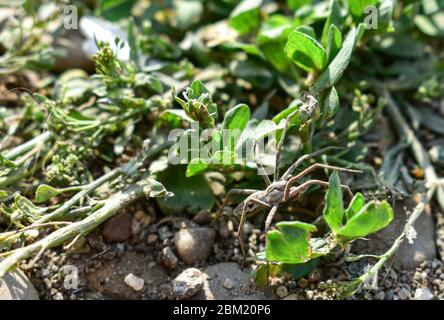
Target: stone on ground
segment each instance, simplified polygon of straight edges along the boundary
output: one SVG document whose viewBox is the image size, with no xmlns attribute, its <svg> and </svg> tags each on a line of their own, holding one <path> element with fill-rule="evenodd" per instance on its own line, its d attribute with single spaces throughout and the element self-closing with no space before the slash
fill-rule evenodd
<svg viewBox="0 0 444 320">
<path fill-rule="evenodd" d="M 179 299 L 187 299 L 193 296 L 203 288 L 203 275 L 201 271 L 195 268 L 188 268 L 178 275 L 173 281 L 173 288 L 172 294 L 174 298 Z"/>
<path fill-rule="evenodd" d="M 27 278 L 23 272 L 19 270 L 15 270 L 6 274 L 3 278 L 0 279 L 0 300 L 39 300 L 39 296 L 31 281 Z"/>
</svg>

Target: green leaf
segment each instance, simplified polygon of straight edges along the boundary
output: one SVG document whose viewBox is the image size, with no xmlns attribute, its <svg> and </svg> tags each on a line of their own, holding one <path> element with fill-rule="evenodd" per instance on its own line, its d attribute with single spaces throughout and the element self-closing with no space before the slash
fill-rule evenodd
<svg viewBox="0 0 444 320">
<path fill-rule="evenodd" d="M 3 190 L 0 190 L 0 200 L 3 200 L 1 201 L 5 200 L 8 196 L 9 195 L 7 191 Z"/>
<path fill-rule="evenodd" d="M 335 115 L 339 108 L 339 97 L 335 87 L 332 87 L 326 95 L 323 101 L 323 106 L 322 104 L 323 110 L 323 115 L 324 119 L 330 119 Z"/>
<path fill-rule="evenodd" d="M 391 0 L 383 0 L 381 4 L 378 9 L 378 30 L 381 31 L 386 31 L 390 28 L 392 19 L 393 11 L 393 1 Z"/>
<path fill-rule="evenodd" d="M 339 52 L 332 61 L 327 68 L 316 81 L 313 86 L 312 90 L 315 92 L 320 92 L 335 85 L 341 78 L 349 63 L 351 59 L 351 57 L 355 43 L 356 37 L 356 29 L 354 28 L 349 31 L 349 32 Z"/>
<path fill-rule="evenodd" d="M 364 9 L 368 6 L 372 5 L 376 5 L 379 1 L 380 0 L 348 0 L 348 2 L 349 10 L 355 21 L 359 20 L 365 13 L 364 14 Z"/>
<path fill-rule="evenodd" d="M 247 81 L 252 84 L 255 88 L 260 89 L 266 90 L 271 88 L 274 83 L 274 76 L 273 72 L 262 64 L 251 59 L 246 59 L 248 60 L 235 61 L 230 65 L 230 69 L 233 76 L 239 78 L 243 79 Z"/>
<path fill-rule="evenodd" d="M 302 25 L 304 26 L 297 27 L 296 30 L 313 38 L 314 39 L 316 39 L 316 33 L 313 27 L 306 25 Z"/>
<path fill-rule="evenodd" d="M 228 21 L 230 26 L 241 34 L 247 33 L 258 26 L 260 22 L 260 7 L 262 4 L 262 0 L 243 0 L 237 5 L 231 13 Z"/>
<path fill-rule="evenodd" d="M 327 192 L 325 196 L 325 205 L 323 213 L 324 218 L 327 223 L 332 231 L 336 233 L 343 225 L 344 209 L 341 186 L 339 176 L 336 170 L 331 175 L 329 179 L 329 187 Z"/>
<path fill-rule="evenodd" d="M 279 113 L 275 116 L 274 116 L 272 120 L 277 124 L 279 124 L 283 119 L 287 119 L 288 116 L 292 115 L 291 119 L 290 120 L 290 125 L 293 126 L 299 127 L 301 122 L 301 120 L 298 112 L 294 112 L 297 110 L 302 106 L 302 102 L 298 99 L 292 102 L 288 107 Z"/>
<path fill-rule="evenodd" d="M 233 150 L 233 148 L 230 150 L 226 150 L 216 151 L 211 158 L 211 163 L 217 165 L 222 165 L 222 167 L 232 167 L 235 162 L 236 158 L 236 154 Z"/>
<path fill-rule="evenodd" d="M 294 23 L 287 18 L 279 15 L 273 15 L 262 24 L 261 30 L 257 38 L 258 46 L 265 57 L 275 68 L 281 72 L 285 72 L 289 64 L 289 60 L 284 52 L 284 48 L 289 34 L 294 28 Z"/>
<path fill-rule="evenodd" d="M 190 177 L 194 175 L 207 169 L 208 167 L 208 163 L 203 159 L 197 158 L 191 160 L 187 167 L 186 176 L 186 177 Z"/>
<path fill-rule="evenodd" d="M 306 5 L 311 5 L 312 1 L 313 0 L 287 0 L 287 5 L 288 3 L 289 8 L 293 10 L 298 9 L 303 6 Z"/>
<path fill-rule="evenodd" d="M 5 157 L 0 153 L 0 170 L 1 168 L 1 167 L 10 169 L 18 167 L 17 166 L 14 162 L 10 160 Z"/>
<path fill-rule="evenodd" d="M 41 203 L 46 201 L 61 194 L 64 191 L 55 188 L 51 186 L 45 184 L 41 184 L 37 189 L 35 199 L 37 203 Z"/>
<path fill-rule="evenodd" d="M 313 225 L 296 221 L 292 222 L 280 222 L 276 224 L 277 230 L 270 231 L 267 235 L 266 256 L 266 260 L 271 261 L 294 264 L 304 263 L 313 258 L 309 242 L 310 234 L 318 229 Z"/>
<path fill-rule="evenodd" d="M 41 1 L 39 0 L 23 0 L 23 4 L 22 5 L 25 11 L 28 15 L 34 15 L 41 4 Z"/>
<path fill-rule="evenodd" d="M 250 118 L 250 110 L 247 104 L 239 104 L 226 112 L 222 126 L 223 129 L 235 130 L 236 129 L 242 131 L 244 130 Z"/>
<path fill-rule="evenodd" d="M 379 203 L 375 201 L 371 201 L 361 208 L 359 212 L 354 214 L 347 222 L 346 225 L 334 232 L 342 242 L 348 242 L 358 238 L 366 237 L 370 234 L 385 228 L 393 219 L 394 215 L 391 206 L 385 201 Z"/>
<path fill-rule="evenodd" d="M 354 196 L 345 212 L 345 216 L 347 221 L 349 220 L 364 207 L 365 203 L 365 199 L 363 195 L 362 194 L 358 192 Z"/>
<path fill-rule="evenodd" d="M 189 99 L 196 99 L 200 98 L 203 94 L 207 94 L 211 93 L 209 91 L 203 83 L 199 80 L 194 80 L 191 84 L 187 93 Z"/>
<path fill-rule="evenodd" d="M 197 175 L 186 178 L 186 166 L 182 165 L 174 165 L 176 166 L 171 166 L 164 171 L 157 173 L 157 180 L 163 184 L 166 189 L 174 194 L 174 197 L 166 199 L 157 199 L 157 202 L 161 210 L 166 214 L 178 214 L 186 210 L 191 213 L 196 213 L 200 210 L 206 209 L 207 210 L 211 209 L 214 204 L 214 196 L 209 186 L 207 181 L 203 175 Z"/>
<path fill-rule="evenodd" d="M 146 197 L 149 198 L 156 198 L 169 197 L 173 195 L 172 193 L 167 191 L 163 184 L 156 180 L 151 178 L 147 178 L 148 184 L 144 187 L 143 191 Z"/>
<path fill-rule="evenodd" d="M 101 0 L 99 7 L 100 15 L 111 21 L 117 21 L 123 18 L 127 18 L 127 17 L 131 16 L 131 12 L 133 7 L 137 0 Z"/>
<path fill-rule="evenodd" d="M 287 43 L 285 47 L 285 51 L 288 57 L 295 63 L 302 68 L 306 70 L 321 70 L 325 67 L 327 59 L 326 58 L 326 53 L 320 43 L 315 39 L 299 31 L 293 31 L 289 36 Z"/>
<path fill-rule="evenodd" d="M 327 47 L 327 59 L 329 63 L 335 58 L 340 49 L 342 45 L 342 34 L 338 28 L 334 25 L 332 24 L 330 27 L 328 34 Z"/>
<path fill-rule="evenodd" d="M 324 47 L 326 48 L 328 44 L 330 31 L 332 25 L 339 27 L 342 25 L 342 21 L 341 8 L 338 1 L 336 0 L 331 0 L 329 6 L 329 15 L 325 23 L 322 34 L 322 38 L 321 42 Z"/>
</svg>

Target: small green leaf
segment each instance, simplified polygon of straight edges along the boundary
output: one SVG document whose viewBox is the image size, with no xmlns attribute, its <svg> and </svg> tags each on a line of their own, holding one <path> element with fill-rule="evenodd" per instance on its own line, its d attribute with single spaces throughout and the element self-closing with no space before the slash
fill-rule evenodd
<svg viewBox="0 0 444 320">
<path fill-rule="evenodd" d="M 101 0 L 99 5 L 100 15 L 111 21 L 117 21 L 124 18 L 131 16 L 132 9 L 136 2 L 136 0 Z"/>
<path fill-rule="evenodd" d="M 330 30 L 332 25 L 334 25 L 341 28 L 342 22 L 341 8 L 338 1 L 339 0 L 331 0 L 329 6 L 329 11 L 330 9 L 329 15 L 326 21 L 323 29 L 321 42 L 324 47 L 326 48 L 328 44 Z"/>
<path fill-rule="evenodd" d="M 155 198 L 168 197 L 172 195 L 172 193 L 168 192 L 164 186 L 163 185 L 163 184 L 156 180 L 148 177 L 147 182 L 148 180 L 148 185 L 143 189 L 144 193 L 147 198 Z"/>
<path fill-rule="evenodd" d="M 187 90 L 188 99 L 197 99 L 202 96 L 201 95 L 210 93 L 209 91 L 203 83 L 199 80 L 194 80 L 191 84 L 188 91 Z"/>
<path fill-rule="evenodd" d="M 37 189 L 35 199 L 37 203 L 41 203 L 46 201 L 62 193 L 63 191 L 50 186 L 45 184 L 41 184 Z"/>
<path fill-rule="evenodd" d="M 247 104 L 239 104 L 226 112 L 222 126 L 223 129 L 235 130 L 236 129 L 243 131 L 245 128 L 250 118 L 250 110 Z"/>
<path fill-rule="evenodd" d="M 288 3 L 289 8 L 293 10 L 298 9 L 303 6 L 306 5 L 310 5 L 312 4 L 312 0 L 287 0 L 287 5 Z"/>
<path fill-rule="evenodd" d="M 17 166 L 14 162 L 10 160 L 5 157 L 0 153 L 0 169 L 1 167 L 10 168 L 8 169 L 16 168 Z"/>
<path fill-rule="evenodd" d="M 3 200 L 7 198 L 8 196 L 8 192 L 4 190 L 0 190 L 0 200 Z"/>
<path fill-rule="evenodd" d="M 288 116 L 292 115 L 290 121 L 290 125 L 293 126 L 299 127 L 301 122 L 301 120 L 298 112 L 294 112 L 297 110 L 302 106 L 302 102 L 298 99 L 292 102 L 288 107 L 279 113 L 275 116 L 274 116 L 272 120 L 277 124 L 279 124 L 283 119 L 287 119 Z"/>
<path fill-rule="evenodd" d="M 358 238 L 366 237 L 370 234 L 385 228 L 393 219 L 394 215 L 391 206 L 385 201 L 379 203 L 375 201 L 371 201 L 361 208 L 359 212 L 354 214 L 347 222 L 346 225 L 334 232 L 342 242 L 348 242 Z"/>
<path fill-rule="evenodd" d="M 349 11 L 355 20 L 359 20 L 365 13 L 364 11 L 367 6 L 373 6 L 377 4 L 380 0 L 348 0 Z"/>
<path fill-rule="evenodd" d="M 304 263 L 313 258 L 309 242 L 310 234 L 317 230 L 315 226 L 310 224 L 295 221 L 293 222 L 280 222 L 276 224 L 277 230 L 270 231 L 267 235 L 266 256 L 267 260 L 271 261 L 294 264 Z"/>
<path fill-rule="evenodd" d="M 302 25 L 304 26 L 297 27 L 296 30 L 313 38 L 314 39 L 316 39 L 316 33 L 313 27 L 306 25 Z"/>
<path fill-rule="evenodd" d="M 231 150 L 228 150 L 216 151 L 211 158 L 211 162 L 212 164 L 221 165 L 226 167 L 233 166 L 235 162 L 236 157 L 236 153 L 235 153 L 232 148 Z"/>
<path fill-rule="evenodd" d="M 340 31 L 336 26 L 332 24 L 330 27 L 328 35 L 327 46 L 327 58 L 328 62 L 331 62 L 336 56 L 340 49 L 342 45 L 342 35 Z"/>
<path fill-rule="evenodd" d="M 260 21 L 260 7 L 262 3 L 262 0 L 243 0 L 237 5 L 231 13 L 229 17 L 229 25 L 234 29 L 240 33 L 243 34 L 247 33 L 259 25 Z"/>
<path fill-rule="evenodd" d="M 261 30 L 257 38 L 258 45 L 261 51 L 268 61 L 272 63 L 275 68 L 281 72 L 285 72 L 287 69 L 290 62 L 285 53 L 284 48 L 289 34 L 294 28 L 294 23 L 285 17 L 278 15 L 273 15 L 262 24 Z"/>
<path fill-rule="evenodd" d="M 191 213 L 196 213 L 200 210 L 207 209 L 211 209 L 214 204 L 214 197 L 213 193 L 209 187 L 208 182 L 203 175 L 196 175 L 186 178 L 186 166 L 182 165 L 169 166 L 166 170 L 156 174 L 157 180 L 163 184 L 168 191 L 173 193 L 175 196 L 167 199 L 156 199 L 161 211 L 167 214 L 178 214 L 186 210 Z"/>
<path fill-rule="evenodd" d="M 332 61 L 327 68 L 315 82 L 312 88 L 314 92 L 320 92 L 335 85 L 341 78 L 349 63 L 351 59 L 352 52 L 355 44 L 356 36 L 356 29 L 354 28 L 349 31 L 349 32 L 339 52 Z"/>
<path fill-rule="evenodd" d="M 342 226 L 344 214 L 344 210 L 340 180 L 337 171 L 334 171 L 331 175 L 329 179 L 329 187 L 327 192 L 325 196 L 325 205 L 323 215 L 325 220 L 329 226 L 332 231 L 336 233 Z"/>
<path fill-rule="evenodd" d="M 378 30 L 382 31 L 386 31 L 390 28 L 393 12 L 393 1 L 391 0 L 383 0 L 381 4 L 378 9 Z"/>
<path fill-rule="evenodd" d="M 323 106 L 322 104 L 323 110 L 323 117 L 328 120 L 332 118 L 335 115 L 339 108 L 339 97 L 335 87 L 332 87 L 326 95 L 323 101 Z"/>
<path fill-rule="evenodd" d="M 365 199 L 363 195 L 362 194 L 358 192 L 354 196 L 345 212 L 345 216 L 347 221 L 349 220 L 364 207 L 365 203 Z"/>
<path fill-rule="evenodd" d="M 208 167 L 208 165 L 206 161 L 202 159 L 198 158 L 191 160 L 187 167 L 186 176 L 189 177 L 193 176 L 194 175 L 207 169 Z"/>
<path fill-rule="evenodd" d="M 299 31 L 293 31 L 289 36 L 287 43 L 285 47 L 285 51 L 288 57 L 295 63 L 302 68 L 306 70 L 321 70 L 325 67 L 327 59 L 326 58 L 326 53 L 319 42 L 315 39 Z"/>
</svg>

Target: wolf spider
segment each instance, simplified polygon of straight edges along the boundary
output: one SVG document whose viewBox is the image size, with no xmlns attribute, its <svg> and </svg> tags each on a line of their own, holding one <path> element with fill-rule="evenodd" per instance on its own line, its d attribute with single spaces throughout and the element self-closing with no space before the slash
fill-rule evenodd
<svg viewBox="0 0 444 320">
<path fill-rule="evenodd" d="M 350 169 L 319 163 L 315 163 L 294 176 L 293 175 L 294 171 L 306 160 L 313 158 L 328 151 L 342 148 L 331 146 L 327 147 L 303 156 L 298 159 L 287 169 L 279 179 L 280 152 L 288 130 L 289 120 L 287 117 L 281 138 L 276 148 L 275 169 L 274 167 L 273 181 L 270 180 L 263 167 L 258 161 L 255 161 L 258 168 L 262 169 L 263 174 L 262 176 L 267 186 L 265 190 L 243 189 L 231 189 L 227 194 L 222 204 L 222 208 L 226 205 L 231 197 L 235 195 L 249 195 L 233 211 L 234 216 L 240 217 L 240 220 L 237 235 L 241 249 L 244 261 L 246 256 L 242 236 L 243 226 L 247 217 L 256 213 L 265 208 L 270 210 L 265 221 L 265 234 L 267 234 L 275 214 L 281 207 L 310 187 L 316 185 L 323 187 L 328 187 L 328 182 L 315 179 L 311 179 L 293 187 L 292 186 L 303 177 L 317 169 L 328 169 L 356 173 L 361 173 L 362 171 Z M 351 199 L 353 194 L 348 186 L 341 184 L 341 188 L 347 192 Z M 256 154 L 256 145 L 255 143 L 253 149 Z"/>
</svg>

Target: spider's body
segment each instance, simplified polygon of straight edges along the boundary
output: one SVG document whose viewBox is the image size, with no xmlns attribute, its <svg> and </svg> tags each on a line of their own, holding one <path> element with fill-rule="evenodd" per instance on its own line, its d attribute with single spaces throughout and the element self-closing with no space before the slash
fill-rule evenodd
<svg viewBox="0 0 444 320">
<path fill-rule="evenodd" d="M 257 202 L 260 201 L 267 204 L 271 207 L 276 206 L 280 207 L 283 203 L 283 196 L 287 181 L 278 181 L 271 184 L 263 191 L 258 191 L 251 195 L 250 197 L 243 201 L 234 209 L 233 214 L 239 217 L 242 215 L 244 205 L 248 200 L 245 210 L 245 214 L 248 216 L 255 214 L 264 209 L 264 206 Z M 250 200 L 254 198 L 256 200 Z"/>
</svg>

